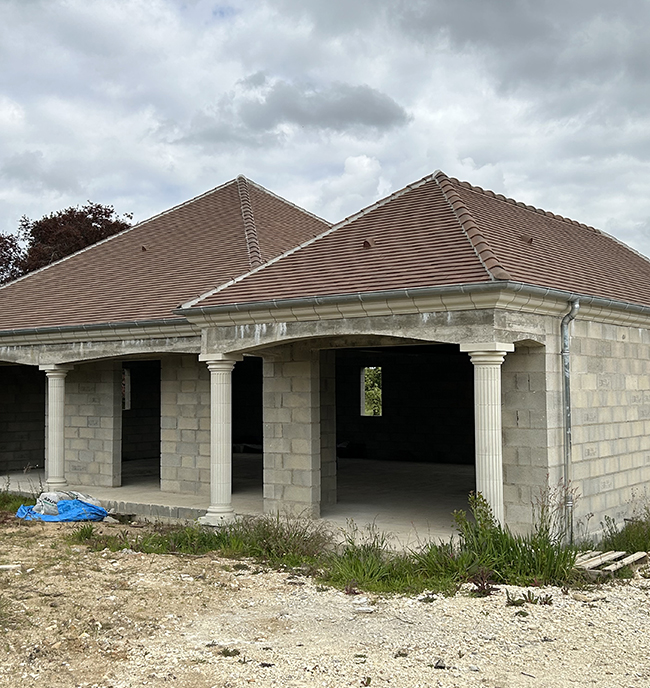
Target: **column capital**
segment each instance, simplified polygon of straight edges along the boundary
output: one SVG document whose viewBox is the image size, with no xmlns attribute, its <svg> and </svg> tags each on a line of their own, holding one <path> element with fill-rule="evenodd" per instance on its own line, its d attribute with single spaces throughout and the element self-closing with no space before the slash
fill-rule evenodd
<svg viewBox="0 0 650 688">
<path fill-rule="evenodd" d="M 49 376 L 55 376 L 56 373 L 63 377 L 70 371 L 74 368 L 74 364 L 45 364 L 43 365 L 39 365 L 39 370 L 43 371 Z"/>
<path fill-rule="evenodd" d="M 198 360 L 207 364 L 207 365 L 216 364 L 229 364 L 233 365 L 237 362 L 243 360 L 243 355 L 235 354 L 211 353 L 212 354 L 203 353 L 199 355 Z"/>
<path fill-rule="evenodd" d="M 460 351 L 465 353 L 482 352 L 502 352 L 505 354 L 514 351 L 514 343 L 496 342 L 472 342 L 468 343 L 460 343 Z"/>
<path fill-rule="evenodd" d="M 38 366 L 38 369 L 46 372 L 47 373 L 55 373 L 58 371 L 64 373 L 69 373 L 74 367 L 74 363 L 46 363 L 46 364 Z"/>
<path fill-rule="evenodd" d="M 474 352 L 469 352 L 470 360 L 474 366 L 495 366 L 493 365 L 501 366 L 503 363 L 507 352 L 503 351 L 478 351 Z"/>
</svg>

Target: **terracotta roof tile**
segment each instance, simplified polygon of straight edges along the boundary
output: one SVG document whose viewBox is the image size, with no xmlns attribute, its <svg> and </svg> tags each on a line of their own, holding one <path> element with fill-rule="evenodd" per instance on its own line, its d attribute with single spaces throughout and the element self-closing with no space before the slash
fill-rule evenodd
<svg viewBox="0 0 650 688">
<path fill-rule="evenodd" d="M 513 280 L 535 285 L 650 306 L 650 261 L 626 245 L 605 233 L 579 222 L 487 192 L 477 187 L 451 180 L 485 238 Z"/>
<path fill-rule="evenodd" d="M 476 248 L 467 237 L 465 229 L 435 176 L 430 176 L 385 199 L 338 225 L 321 237 L 236 282 L 202 299 L 198 305 L 205 306 L 273 299 L 340 294 L 489 281 L 494 278 L 479 258 Z M 363 248 L 367 242 L 372 248 Z"/>
<path fill-rule="evenodd" d="M 320 233 L 331 225 L 241 177 L 54 264 L 0 288 L 0 331 L 26 328 L 174 318 L 173 310 L 180 304 L 248 271 L 262 260 L 271 258 Z"/>
<path fill-rule="evenodd" d="M 577 222 L 437 173 L 404 189 L 337 225 L 317 239 L 280 257 L 259 269 L 186 304 L 204 307 L 280 299 L 344 294 L 419 287 L 449 286 L 501 280 L 509 280 L 650 306 L 650 261 L 607 234 Z"/>
</svg>

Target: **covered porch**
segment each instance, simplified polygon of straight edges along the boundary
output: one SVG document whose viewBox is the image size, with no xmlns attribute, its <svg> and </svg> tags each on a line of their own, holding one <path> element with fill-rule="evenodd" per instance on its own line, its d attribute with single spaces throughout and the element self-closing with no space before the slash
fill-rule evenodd
<svg viewBox="0 0 650 688">
<path fill-rule="evenodd" d="M 358 459 L 342 459 L 339 468 L 339 498 L 336 504 L 323 510 L 322 517 L 335 530 L 344 530 L 352 520 L 360 529 L 372 523 L 379 529 L 394 536 L 400 545 L 414 545 L 420 540 L 445 539 L 454 533 L 452 511 L 466 507 L 468 493 L 475 488 L 474 467 Z M 122 486 L 115 488 L 92 485 L 70 484 L 64 488 L 89 494 L 101 501 L 104 507 L 122 514 L 133 514 L 136 518 L 164 522 L 191 521 L 203 516 L 210 505 L 210 497 L 160 491 L 159 481 L 154 476 L 134 476 L 130 478 L 125 474 Z M 259 454 L 235 455 L 233 462 L 232 507 L 236 515 L 252 515 L 264 513 L 263 490 L 261 482 L 262 458 Z M 0 475 L 0 480 L 7 489 L 30 496 L 46 489 L 45 473 L 42 469 L 26 472 L 11 472 Z M 431 500 L 431 491 L 434 486 L 441 490 L 442 498 Z"/>
<path fill-rule="evenodd" d="M 499 521 L 525 529 L 533 491 L 543 485 L 548 468 L 546 457 L 546 352 L 528 333 L 510 332 L 510 341 L 497 341 L 493 314 L 485 311 L 399 315 L 243 326 L 212 327 L 204 321 L 193 325 L 200 339 L 133 342 L 131 346 L 104 345 L 102 353 L 113 355 L 83 359 L 43 346 L 37 361 L 46 391 L 46 474 L 10 472 L 10 487 L 32 493 L 42 487 L 86 491 L 118 511 L 155 519 L 198 519 L 212 526 L 239 514 L 286 513 L 325 519 L 342 528 L 350 518 L 361 527 L 371 522 L 409 542 L 418 537 L 446 537 L 452 533 L 452 511 L 466 508 L 469 491 L 482 491 Z M 336 371 L 355 368 L 368 352 L 372 361 L 383 355 L 391 359 L 394 393 L 381 427 L 365 418 L 367 453 L 337 451 L 338 443 L 349 436 L 358 444 L 355 427 L 340 415 L 350 413 L 349 392 Z M 136 419 L 125 406 L 125 370 L 157 387 L 157 394 L 149 394 Z M 237 391 L 238 371 L 256 368 L 259 380 L 259 405 L 241 402 L 255 392 L 249 375 L 245 395 Z M 242 454 L 259 441 L 255 432 L 241 435 L 243 416 L 257 417 L 262 454 Z M 405 452 L 399 452 L 395 437 L 409 433 L 408 421 L 417 416 L 410 427 L 426 427 Z M 432 393 L 415 392 L 419 376 L 426 376 Z M 152 462 L 152 472 L 132 471 L 142 459 Z M 414 368 L 406 359 L 419 356 L 420 365 L 428 355 L 427 368 Z M 463 446 L 464 459 L 448 459 L 454 448 Z M 33 349 L 28 360 L 15 362 L 34 367 Z M 531 448 L 540 448 L 533 465 Z M 134 458 L 125 461 L 127 448 Z"/>
</svg>

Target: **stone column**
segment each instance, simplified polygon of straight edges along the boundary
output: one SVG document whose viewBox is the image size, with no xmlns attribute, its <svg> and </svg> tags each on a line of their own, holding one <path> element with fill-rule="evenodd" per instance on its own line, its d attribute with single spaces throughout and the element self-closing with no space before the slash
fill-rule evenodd
<svg viewBox="0 0 650 688">
<path fill-rule="evenodd" d="M 70 365 L 40 365 L 39 369 L 45 371 L 47 378 L 47 432 L 46 441 L 47 449 L 46 472 L 46 484 L 48 489 L 52 491 L 61 490 L 67 486 L 65 475 L 65 380 L 67 373 L 74 367 Z"/>
<path fill-rule="evenodd" d="M 220 354 L 202 354 L 198 359 L 205 362 L 210 372 L 210 506 L 204 516 L 198 520 L 205 525 L 217 526 L 234 519 L 234 511 L 232 505 L 232 370 L 239 357 L 230 357 Z"/>
<path fill-rule="evenodd" d="M 474 369 L 475 446 L 476 480 L 476 490 L 484 496 L 490 506 L 497 521 L 503 524 L 504 520 L 502 441 L 501 400 L 501 366 L 507 353 L 514 351 L 514 344 L 489 342 L 488 343 L 460 344 L 461 351 L 469 353 Z"/>
</svg>

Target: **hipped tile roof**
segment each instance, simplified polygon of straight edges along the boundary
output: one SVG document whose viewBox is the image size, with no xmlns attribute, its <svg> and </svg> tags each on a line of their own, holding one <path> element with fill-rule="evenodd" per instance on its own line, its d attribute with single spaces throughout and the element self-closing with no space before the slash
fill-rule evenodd
<svg viewBox="0 0 650 688">
<path fill-rule="evenodd" d="M 0 331 L 29 328 L 177 318 L 183 320 L 172 312 L 178 305 L 250 270 L 327 229 L 330 224 L 269 192 L 241 176 L 236 179 L 58 262 L 0 288 Z"/>
<path fill-rule="evenodd" d="M 449 177 L 440 171 L 411 185 L 335 226 L 319 237 L 249 274 L 187 303 L 188 307 L 209 307 L 273 300 L 500 281 L 510 281 L 650 306 L 650 261 L 607 234 L 586 225 L 515 201 Z"/>
</svg>

